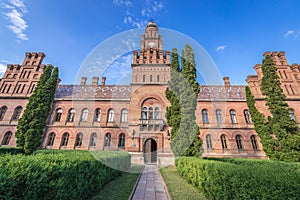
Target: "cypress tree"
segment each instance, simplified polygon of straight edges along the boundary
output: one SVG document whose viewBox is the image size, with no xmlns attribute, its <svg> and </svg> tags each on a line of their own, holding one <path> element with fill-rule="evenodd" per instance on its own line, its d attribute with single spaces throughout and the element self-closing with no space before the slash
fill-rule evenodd
<svg viewBox="0 0 300 200">
<path fill-rule="evenodd" d="M 44 85 L 51 75 L 52 68 L 48 65 L 44 70 L 41 76 L 33 93 L 29 98 L 26 107 L 22 116 L 18 121 L 17 130 L 15 134 L 17 141 L 16 139 L 17 146 L 22 148 L 23 149 L 24 149 L 25 141 L 25 133 L 29 128 L 29 122 L 31 122 L 35 116 L 32 110 L 38 107 L 39 104 L 42 103 L 39 98 L 38 94 L 40 89 Z"/>
<path fill-rule="evenodd" d="M 22 140 L 19 144 L 23 144 L 22 148 L 26 154 L 30 154 L 34 151 L 40 146 L 43 133 L 46 126 L 46 121 L 50 113 L 51 106 L 54 96 L 58 78 L 58 67 L 54 68 L 52 73 L 52 66 L 47 66 L 43 73 L 33 94 L 29 99 L 29 102 L 24 113 L 21 120 L 18 125 L 21 134 L 22 130 L 22 137 L 18 137 Z M 21 125 L 26 124 L 26 127 Z"/>
<path fill-rule="evenodd" d="M 255 120 L 253 120 L 256 130 L 260 136 L 262 140 L 261 140 L 267 155 L 272 159 L 276 160 L 287 161 L 299 161 L 300 157 L 300 132 L 298 127 L 295 121 L 290 119 L 289 112 L 289 108 L 286 102 L 286 97 L 283 93 L 281 86 L 279 77 L 277 74 L 277 69 L 271 56 L 267 55 L 263 61 L 262 65 L 263 79 L 262 77 L 261 88 L 262 92 L 265 97 L 266 104 L 271 112 L 272 116 L 268 116 L 267 121 L 263 125 L 261 116 L 257 117 L 255 109 L 257 110 L 254 105 L 255 100 L 250 91 L 250 89 L 248 89 L 247 103 L 249 107 L 251 116 Z"/>
<path fill-rule="evenodd" d="M 166 116 L 168 120 L 168 124 L 172 127 L 171 147 L 176 157 L 177 156 L 185 155 L 188 156 L 199 156 L 201 152 L 202 148 L 202 142 L 199 136 L 199 128 L 196 122 L 195 112 L 197 104 L 197 97 L 199 90 L 199 86 L 196 80 L 196 71 L 194 58 L 194 54 L 192 48 L 187 44 L 185 48 L 182 52 L 181 61 L 182 68 L 179 67 L 177 50 L 173 49 L 172 53 L 171 74 L 171 78 L 169 83 L 169 87 L 166 92 L 166 96 L 171 103 L 171 107 L 167 108 Z"/>
</svg>

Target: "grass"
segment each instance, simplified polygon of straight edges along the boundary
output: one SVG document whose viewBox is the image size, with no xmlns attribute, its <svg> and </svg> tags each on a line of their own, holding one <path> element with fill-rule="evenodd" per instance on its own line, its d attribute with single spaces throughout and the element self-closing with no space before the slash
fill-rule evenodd
<svg viewBox="0 0 300 200">
<path fill-rule="evenodd" d="M 180 200 L 184 199 L 195 200 L 207 200 L 207 199 L 198 189 L 191 185 L 177 173 L 176 168 L 175 166 L 167 166 L 169 167 L 161 168 L 160 171 L 162 176 L 168 189 L 170 195 L 172 199 L 173 200 Z"/>
<path fill-rule="evenodd" d="M 128 200 L 129 196 L 130 196 L 133 189 L 138 178 L 143 167 L 143 165 L 132 165 L 130 168 L 129 172 L 124 172 L 118 177 L 107 184 L 100 190 L 98 194 L 94 196 L 91 200 L 108 200 L 106 199 L 113 200 Z"/>
</svg>

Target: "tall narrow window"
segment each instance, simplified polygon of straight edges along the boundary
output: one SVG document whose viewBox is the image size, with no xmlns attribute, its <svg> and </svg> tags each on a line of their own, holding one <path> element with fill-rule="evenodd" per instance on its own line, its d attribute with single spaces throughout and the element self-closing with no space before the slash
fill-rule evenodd
<svg viewBox="0 0 300 200">
<path fill-rule="evenodd" d="M 0 109 L 0 120 L 1 122 L 4 118 L 5 114 L 7 110 L 7 107 L 6 106 L 2 106 Z"/>
<path fill-rule="evenodd" d="M 244 112 L 244 117 L 247 124 L 252 123 L 250 114 L 248 109 L 246 109 L 242 112 Z"/>
<path fill-rule="evenodd" d="M 156 119 L 160 119 L 160 108 L 158 107 L 156 107 L 155 110 L 154 118 Z"/>
<path fill-rule="evenodd" d="M 45 145 L 49 146 L 53 146 L 53 145 L 55 138 L 56 134 L 52 132 L 48 135 L 47 144 Z"/>
<path fill-rule="evenodd" d="M 149 119 L 153 119 L 153 108 L 151 106 L 149 109 Z"/>
<path fill-rule="evenodd" d="M 112 109 L 110 109 L 108 113 L 108 118 L 107 122 L 113 122 L 114 120 L 114 110 Z"/>
<path fill-rule="evenodd" d="M 160 77 L 161 76 L 157 75 L 157 82 L 160 82 Z"/>
<path fill-rule="evenodd" d="M 295 95 L 293 87 L 291 86 L 293 85 L 289 85 L 291 92 L 294 96 L 294 93 Z"/>
<path fill-rule="evenodd" d="M 142 119 L 147 119 L 147 108 L 145 107 L 143 107 L 142 112 Z"/>
<path fill-rule="evenodd" d="M 237 123 L 236 114 L 235 110 L 231 109 L 230 112 L 230 116 L 232 124 L 236 124 Z"/>
<path fill-rule="evenodd" d="M 111 135 L 112 134 L 109 133 L 105 134 L 104 143 L 105 148 L 106 147 L 109 147 L 111 142 Z"/>
<path fill-rule="evenodd" d="M 143 84 L 146 80 L 146 77 L 147 76 L 143 75 Z"/>
<path fill-rule="evenodd" d="M 294 115 L 294 110 L 292 109 L 290 109 L 288 110 L 289 114 L 291 120 L 296 121 L 295 114 Z"/>
<path fill-rule="evenodd" d="M 250 137 L 253 149 L 254 150 L 258 150 L 258 147 L 256 137 L 257 136 L 253 135 Z"/>
<path fill-rule="evenodd" d="M 76 136 L 75 145 L 77 147 L 82 146 L 83 134 L 82 133 L 78 133 Z"/>
<path fill-rule="evenodd" d="M 119 145 L 118 143 L 119 148 L 124 148 L 125 146 L 125 134 L 123 133 L 119 135 Z"/>
<path fill-rule="evenodd" d="M 212 138 L 210 134 L 206 135 L 206 141 L 207 149 L 210 150 L 212 149 Z"/>
<path fill-rule="evenodd" d="M 62 112 L 63 111 L 62 108 L 58 108 L 56 111 L 56 112 L 55 116 L 54 121 L 59 122 L 61 120 Z"/>
<path fill-rule="evenodd" d="M 102 112 L 100 108 L 96 108 L 98 109 L 95 109 L 94 121 L 99 122 L 100 122 L 101 118 L 101 114 Z"/>
<path fill-rule="evenodd" d="M 2 140 L 1 145 L 9 145 L 10 140 L 12 135 L 12 132 L 8 131 L 9 132 L 6 132 Z"/>
<path fill-rule="evenodd" d="M 202 112 L 202 121 L 204 124 L 208 124 L 209 122 L 208 116 L 208 112 L 207 109 L 203 109 Z"/>
<path fill-rule="evenodd" d="M 217 109 L 216 112 L 216 116 L 217 122 L 218 124 L 222 124 L 222 120 L 223 122 L 222 117 L 222 113 L 220 109 Z"/>
<path fill-rule="evenodd" d="M 11 121 L 16 121 L 20 118 L 22 110 L 22 108 L 23 107 L 19 106 L 15 108 L 13 115 L 11 119 Z"/>
<path fill-rule="evenodd" d="M 69 137 L 69 133 L 65 132 L 62 137 L 61 142 L 61 146 L 67 146 L 68 145 Z"/>
<path fill-rule="evenodd" d="M 152 82 L 152 75 L 150 75 L 150 82 Z"/>
<path fill-rule="evenodd" d="M 128 110 L 127 109 L 123 109 L 121 112 L 121 122 L 127 122 L 128 120 Z"/>
<path fill-rule="evenodd" d="M 67 123 L 68 122 L 73 122 L 74 121 L 75 113 L 75 109 L 73 108 L 71 108 L 68 113 Z"/>
<path fill-rule="evenodd" d="M 6 92 L 7 93 L 9 93 L 10 89 L 12 85 L 13 84 L 9 84 L 9 86 Z"/>
<path fill-rule="evenodd" d="M 221 139 L 222 149 L 225 150 L 227 149 L 227 142 L 226 137 L 223 133 L 223 135 L 221 135 Z"/>
<path fill-rule="evenodd" d="M 96 146 L 96 140 L 97 136 L 96 133 L 92 133 L 90 137 L 90 142 L 89 146 Z"/>
<path fill-rule="evenodd" d="M 238 150 L 243 150 L 242 139 L 240 135 L 236 135 L 236 142 Z"/>
<path fill-rule="evenodd" d="M 82 110 L 81 119 L 82 122 L 86 122 L 88 117 L 88 109 L 86 108 Z"/>
</svg>

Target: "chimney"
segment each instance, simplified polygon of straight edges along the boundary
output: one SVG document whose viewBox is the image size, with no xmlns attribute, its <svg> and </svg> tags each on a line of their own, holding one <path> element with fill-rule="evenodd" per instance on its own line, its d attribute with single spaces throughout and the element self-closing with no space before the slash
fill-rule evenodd
<svg viewBox="0 0 300 200">
<path fill-rule="evenodd" d="M 106 77 L 103 76 L 102 79 L 101 85 L 105 85 Z"/>
<path fill-rule="evenodd" d="M 223 77 L 225 87 L 230 87 L 230 82 L 229 77 Z"/>
<path fill-rule="evenodd" d="M 80 85 L 86 85 L 86 83 L 87 77 L 81 77 L 81 81 Z"/>
<path fill-rule="evenodd" d="M 99 77 L 92 77 L 92 86 L 98 86 Z"/>
</svg>

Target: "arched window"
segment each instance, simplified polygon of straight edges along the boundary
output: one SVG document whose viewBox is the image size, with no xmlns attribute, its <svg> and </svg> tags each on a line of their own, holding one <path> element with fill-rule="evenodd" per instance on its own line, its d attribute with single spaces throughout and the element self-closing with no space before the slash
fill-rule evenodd
<svg viewBox="0 0 300 200">
<path fill-rule="evenodd" d="M 19 106 L 15 108 L 13 115 L 11 119 L 11 121 L 17 121 L 20 117 L 22 111 L 22 107 L 20 106 Z"/>
<path fill-rule="evenodd" d="M 218 124 L 222 124 L 223 122 L 222 117 L 222 113 L 220 109 L 217 109 L 216 112 L 216 116 L 217 122 Z"/>
<path fill-rule="evenodd" d="M 242 112 L 244 112 L 244 117 L 247 124 L 252 123 L 251 118 L 251 116 L 248 109 L 246 109 Z"/>
<path fill-rule="evenodd" d="M 59 122 L 61 120 L 62 112 L 63 112 L 62 108 L 58 108 L 56 111 L 56 112 L 55 116 L 54 121 Z"/>
<path fill-rule="evenodd" d="M 7 110 L 7 107 L 6 106 L 2 106 L 0 109 L 0 121 L 2 121 L 4 117 Z"/>
<path fill-rule="evenodd" d="M 208 124 L 209 122 L 208 116 L 208 112 L 207 109 L 203 109 L 202 112 L 202 121 L 204 124 Z"/>
<path fill-rule="evenodd" d="M 153 119 L 153 108 L 151 106 L 149 109 L 149 119 Z"/>
<path fill-rule="evenodd" d="M 100 122 L 101 118 L 101 114 L 102 112 L 100 108 L 97 108 L 96 110 L 95 108 L 94 121 L 99 122 Z"/>
<path fill-rule="evenodd" d="M 236 142 L 238 150 L 243 150 L 242 139 L 240 135 L 236 135 Z"/>
<path fill-rule="evenodd" d="M 75 109 L 73 108 L 71 108 L 68 113 L 67 122 L 73 122 L 74 121 L 75 113 Z"/>
<path fill-rule="evenodd" d="M 82 133 L 78 133 L 76 136 L 75 145 L 77 147 L 81 146 L 82 145 L 83 135 Z"/>
<path fill-rule="evenodd" d="M 226 135 L 222 134 L 224 135 L 221 135 L 221 139 L 222 149 L 225 150 L 227 149 L 227 144 Z"/>
<path fill-rule="evenodd" d="M 125 146 L 125 134 L 123 133 L 119 135 L 119 143 L 118 144 L 119 148 L 124 148 Z"/>
<path fill-rule="evenodd" d="M 256 137 L 257 136 L 253 135 L 250 137 L 253 149 L 254 150 L 258 150 L 258 146 L 257 142 Z"/>
<path fill-rule="evenodd" d="M 212 138 L 210 134 L 206 135 L 206 141 L 207 149 L 210 150 L 212 149 Z"/>
<path fill-rule="evenodd" d="M 154 118 L 156 119 L 160 119 L 160 108 L 159 107 L 155 107 L 155 111 Z"/>
<path fill-rule="evenodd" d="M 108 117 L 107 122 L 113 122 L 114 120 L 114 111 L 115 110 L 111 109 L 108 111 Z"/>
<path fill-rule="evenodd" d="M 143 107 L 142 112 L 142 119 L 147 119 L 147 108 L 145 107 Z"/>
<path fill-rule="evenodd" d="M 230 112 L 230 116 L 232 124 L 236 124 L 237 123 L 236 114 L 235 110 L 231 109 Z"/>
<path fill-rule="evenodd" d="M 111 142 L 111 135 L 112 134 L 108 133 L 106 135 L 105 133 L 104 141 L 104 145 L 105 147 L 109 147 Z"/>
<path fill-rule="evenodd" d="M 128 120 L 128 110 L 126 109 L 122 109 L 121 114 L 121 122 L 127 122 Z"/>
<path fill-rule="evenodd" d="M 61 146 L 67 146 L 68 144 L 69 137 L 69 133 L 65 132 L 62 137 L 61 142 Z"/>
<path fill-rule="evenodd" d="M 12 134 L 12 133 L 13 132 L 9 131 L 7 132 L 6 132 L 2 140 L 1 145 L 8 145 L 10 141 Z"/>
<path fill-rule="evenodd" d="M 290 109 L 288 110 L 289 114 L 291 120 L 296 121 L 295 114 L 294 115 L 294 110 L 292 109 Z"/>
<path fill-rule="evenodd" d="M 52 132 L 48 135 L 47 144 L 45 145 L 49 146 L 53 146 L 53 145 L 55 138 L 56 134 Z"/>
<path fill-rule="evenodd" d="M 90 137 L 90 142 L 89 146 L 96 146 L 96 140 L 97 136 L 96 133 L 92 133 Z"/>
<path fill-rule="evenodd" d="M 82 111 L 81 117 L 81 121 L 84 122 L 86 122 L 88 117 L 88 109 L 86 108 L 85 107 Z"/>
</svg>

